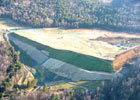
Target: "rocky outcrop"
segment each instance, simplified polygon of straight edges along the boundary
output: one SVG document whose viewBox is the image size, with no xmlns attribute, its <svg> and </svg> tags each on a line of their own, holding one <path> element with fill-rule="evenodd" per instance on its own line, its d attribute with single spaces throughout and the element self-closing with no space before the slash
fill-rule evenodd
<svg viewBox="0 0 140 100">
<path fill-rule="evenodd" d="M 113 67 L 114 71 L 120 70 L 119 69 L 121 68 L 125 65 L 127 61 L 135 57 L 140 54 L 140 46 L 139 46 L 135 48 L 125 52 L 122 54 L 118 55 L 114 61 L 113 62 L 113 66 L 114 68 Z"/>
</svg>

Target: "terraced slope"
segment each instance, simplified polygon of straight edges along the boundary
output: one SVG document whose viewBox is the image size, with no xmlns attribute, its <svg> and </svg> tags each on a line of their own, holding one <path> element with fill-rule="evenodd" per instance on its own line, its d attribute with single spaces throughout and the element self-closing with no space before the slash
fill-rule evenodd
<svg viewBox="0 0 140 100">
<path fill-rule="evenodd" d="M 49 52 L 49 57 L 54 58 L 58 60 L 64 61 L 65 62 L 76 66 L 83 69 L 91 71 L 96 71 L 109 72 L 113 72 L 113 70 L 112 63 L 109 61 L 108 61 L 94 57 L 82 54 L 81 54 L 74 52 L 66 50 L 62 50 L 51 48 L 51 47 L 40 44 L 34 41 L 32 41 L 28 39 L 21 36 L 17 35 L 13 33 L 11 34 L 9 34 L 13 37 L 17 39 L 34 47 L 40 50 L 44 50 L 48 52 Z"/>
<path fill-rule="evenodd" d="M 41 73 L 45 71 L 48 71 L 57 75 L 54 77 L 60 76 L 60 77 L 64 77 L 64 80 L 61 81 L 66 81 L 67 79 L 73 81 L 80 81 L 87 80 L 85 81 L 97 80 L 101 80 L 112 79 L 117 76 L 115 75 L 117 74 L 112 73 L 108 73 L 92 71 L 85 70 L 78 67 L 72 64 L 65 62 L 64 61 L 53 58 L 48 55 L 48 56 L 44 54 L 43 54 L 45 51 L 42 52 L 42 51 L 26 43 L 24 43 L 21 41 L 15 38 L 10 35 L 9 36 L 9 40 L 19 48 L 23 50 L 27 55 L 31 57 L 31 59 L 35 60 L 35 61 L 40 65 L 36 66 L 36 69 L 41 71 Z M 46 72 L 44 77 L 42 81 L 47 81 L 45 77 L 46 77 L 48 72 Z M 56 80 L 52 80 L 53 82 Z M 45 59 L 46 56 L 46 61 Z M 30 60 L 29 58 L 28 60 Z M 56 78 L 52 78 L 54 79 Z"/>
</svg>

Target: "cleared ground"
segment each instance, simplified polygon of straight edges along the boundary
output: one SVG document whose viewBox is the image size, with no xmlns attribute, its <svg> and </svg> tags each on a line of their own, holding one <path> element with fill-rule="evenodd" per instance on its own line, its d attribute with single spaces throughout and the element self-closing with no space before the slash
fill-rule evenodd
<svg viewBox="0 0 140 100">
<path fill-rule="evenodd" d="M 91 30 L 72 30 L 54 29 L 42 29 L 38 30 L 30 30 L 20 31 L 14 32 L 19 35 L 20 35 L 37 42 L 56 49 L 63 50 L 67 50 L 82 54 L 92 56 L 97 57 L 102 59 L 113 60 L 115 55 L 118 53 L 124 52 L 123 51 L 118 48 L 107 43 L 108 42 L 99 41 L 93 40 L 95 41 L 91 40 L 94 39 L 100 35 L 100 36 L 104 36 L 104 34 L 100 33 L 102 34 L 98 33 L 98 34 Z"/>
<path fill-rule="evenodd" d="M 115 55 L 119 54 L 125 51 L 124 49 L 120 49 L 120 48 L 116 46 L 104 41 L 96 40 L 97 38 L 102 37 L 116 37 L 120 36 L 125 37 L 129 37 L 130 35 L 124 34 L 112 34 L 111 32 L 95 30 L 77 29 L 68 29 L 68 30 L 53 28 L 46 28 L 48 29 L 31 30 L 27 30 L 14 32 L 19 35 L 20 35 L 29 39 L 50 47 L 61 50 L 67 50 L 82 54 L 97 57 L 103 59 L 110 60 L 114 60 Z M 136 37 L 131 35 L 131 37 Z"/>
<path fill-rule="evenodd" d="M 116 38 L 114 37 L 140 38 L 140 36 L 138 35 L 132 35 L 124 33 L 118 33 L 101 30 L 91 29 L 64 29 L 52 28 L 34 29 L 28 30 L 24 28 L 29 28 L 31 27 L 23 27 L 23 25 L 20 25 L 9 19 L 5 18 L 0 18 L 0 30 L 15 29 L 23 28 L 26 30 L 19 31 L 15 32 L 18 34 L 32 40 L 47 46 L 49 46 L 53 48 L 63 50 L 67 50 L 82 54 L 96 57 L 109 60 L 114 60 L 115 55 L 116 55 L 125 51 L 126 50 L 121 49 L 116 46 L 109 43 L 108 41 L 99 40 L 97 39 L 101 37 L 104 38 Z"/>
<path fill-rule="evenodd" d="M 66 50 L 62 50 L 51 48 L 51 47 L 40 44 L 34 41 L 32 41 L 26 38 L 19 36 L 15 34 L 11 34 L 11 36 L 17 39 L 34 47 L 35 47 L 40 50 L 47 50 L 45 51 L 49 52 L 49 57 L 51 57 L 65 62 L 76 66 L 80 68 L 81 68 L 92 71 L 98 71 L 109 72 L 113 72 L 113 67 L 110 61 L 108 61 L 98 58 L 91 56 L 85 55 L 78 53 Z"/>
<path fill-rule="evenodd" d="M 28 44 L 24 42 L 24 43 L 20 40 L 24 40 L 23 39 L 17 39 L 17 36 L 16 38 L 12 37 L 14 35 L 12 34 L 11 33 L 9 37 L 10 41 L 11 41 L 30 56 L 33 59 L 38 63 L 42 63 L 41 65 L 36 68 L 41 69 L 43 68 L 43 70 L 46 70 L 51 72 L 54 73 L 59 76 L 64 77 L 73 81 L 80 81 L 85 80 L 89 81 L 94 80 L 102 80 L 111 79 L 117 76 L 113 73 L 105 73 L 101 72 L 89 71 L 79 68 L 76 67 L 80 67 L 78 66 L 72 65 L 71 63 L 67 63 L 63 61 L 52 58 L 50 56 L 48 57 L 46 56 L 46 61 L 44 61 L 43 56 L 44 56 L 46 55 L 40 55 L 42 54 L 40 50 L 36 49 L 35 50 L 35 46 L 30 46 L 28 42 Z M 97 59 L 96 58 L 95 63 L 99 60 L 100 60 L 100 64 L 101 63 L 105 60 L 101 61 L 100 59 Z M 96 67 L 97 69 L 96 64 L 94 68 L 94 66 L 92 67 L 91 68 L 95 70 Z M 100 65 L 103 66 L 107 69 L 108 67 L 109 66 L 105 67 L 104 65 Z M 102 68 L 99 70 L 103 71 L 103 68 Z M 35 57 L 37 56 L 41 56 L 39 57 Z M 38 58 L 43 57 L 40 59 Z M 66 52 L 65 54 L 67 55 Z M 74 55 L 76 55 L 75 53 Z M 84 59 L 84 56 L 83 57 Z M 85 68 L 86 70 L 86 67 Z"/>
</svg>

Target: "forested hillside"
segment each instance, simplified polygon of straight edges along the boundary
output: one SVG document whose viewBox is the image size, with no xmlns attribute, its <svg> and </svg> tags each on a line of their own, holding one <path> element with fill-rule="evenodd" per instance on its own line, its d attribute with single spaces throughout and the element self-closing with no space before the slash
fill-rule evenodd
<svg viewBox="0 0 140 100">
<path fill-rule="evenodd" d="M 0 100 L 4 97 L 10 96 L 12 92 L 10 91 L 14 91 L 14 87 L 13 89 L 14 85 L 14 78 L 17 73 L 21 68 L 21 65 L 19 59 L 19 55 L 18 53 L 14 51 L 14 48 L 10 46 L 8 42 L 0 42 Z"/>
<path fill-rule="evenodd" d="M 34 27 L 55 27 L 76 28 L 92 28 L 94 27 L 104 29 L 119 31 L 134 31 L 132 32 L 140 31 L 140 5 L 139 0 L 114 0 L 110 3 L 105 3 L 101 1 L 103 0 L 0 0 L 0 16 L 5 16 L 9 17 L 18 22 L 30 25 Z"/>
</svg>

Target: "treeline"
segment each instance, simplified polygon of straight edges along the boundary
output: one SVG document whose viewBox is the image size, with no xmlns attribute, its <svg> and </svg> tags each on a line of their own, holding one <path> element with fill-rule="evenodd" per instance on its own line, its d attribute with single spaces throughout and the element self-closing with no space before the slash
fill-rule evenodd
<svg viewBox="0 0 140 100">
<path fill-rule="evenodd" d="M 9 17 L 18 22 L 30 25 L 34 27 L 54 27 L 75 28 L 91 28 L 95 27 L 98 28 L 111 30 L 120 31 L 124 30 L 125 31 L 131 31 L 135 32 L 140 31 L 140 11 L 139 0 L 115 0 L 110 4 L 106 4 L 102 2 L 100 1 L 102 0 L 0 0 L 0 15 Z"/>
</svg>

